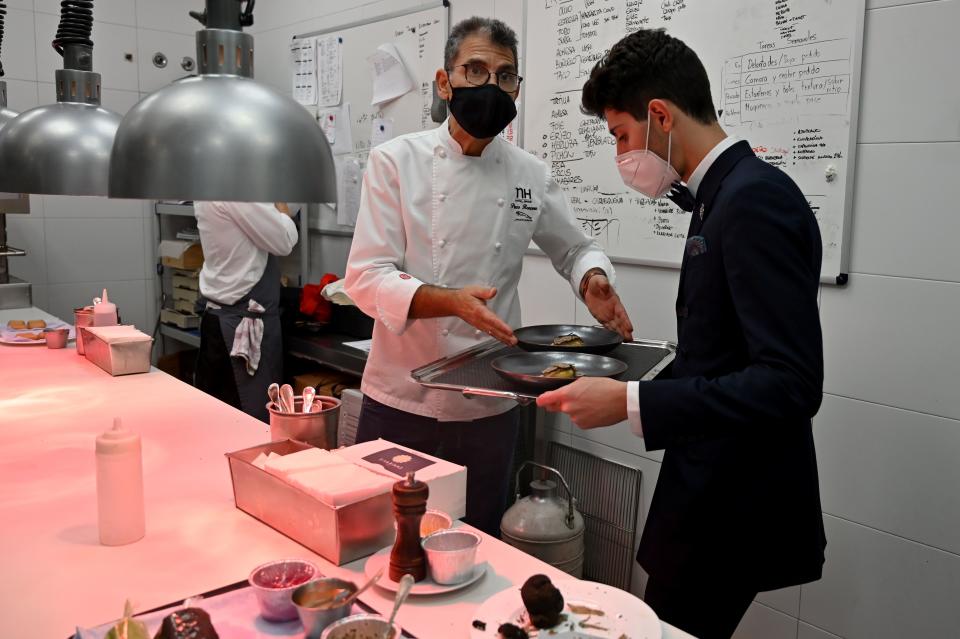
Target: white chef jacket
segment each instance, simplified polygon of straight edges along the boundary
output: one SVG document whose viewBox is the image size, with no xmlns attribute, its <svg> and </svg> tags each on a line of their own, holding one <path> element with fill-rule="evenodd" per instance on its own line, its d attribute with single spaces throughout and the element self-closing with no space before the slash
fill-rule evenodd
<svg viewBox="0 0 960 639">
<path fill-rule="evenodd" d="M 224 304 L 233 304 L 249 292 L 262 276 L 266 266 L 268 254 L 288 256 L 299 239 L 296 224 L 289 216 L 278 211 L 273 203 L 227 202 L 197 202 L 193 205 L 205 258 L 199 280 L 201 293 L 207 299 Z"/>
<path fill-rule="evenodd" d="M 425 389 L 409 377 L 412 370 L 475 345 L 490 337 L 456 317 L 408 320 L 409 309 L 416 290 L 423 284 L 454 288 L 476 285 L 497 287 L 499 293 L 487 305 L 514 329 L 522 325 L 517 290 L 524 254 L 532 239 L 549 257 L 558 273 L 570 282 L 576 295 L 584 273 L 597 266 L 613 281 L 613 267 L 596 242 L 587 236 L 573 218 L 563 193 L 542 161 L 496 136 L 478 157 L 465 155 L 444 124 L 437 128 L 398 137 L 371 150 L 363 182 L 358 219 L 345 279 L 345 290 L 363 311 L 375 319 L 372 348 L 362 381 L 362 391 L 374 400 L 400 410 L 445 421 L 468 421 L 499 414 L 516 405 L 512 401 L 483 398 L 468 399 L 456 392 Z"/>
</svg>

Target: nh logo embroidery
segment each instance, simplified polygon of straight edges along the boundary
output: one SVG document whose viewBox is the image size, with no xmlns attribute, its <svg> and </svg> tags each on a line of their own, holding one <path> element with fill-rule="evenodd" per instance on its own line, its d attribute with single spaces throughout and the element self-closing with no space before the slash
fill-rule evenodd
<svg viewBox="0 0 960 639">
<path fill-rule="evenodd" d="M 517 186 L 519 187 L 515 187 L 515 199 L 522 200 L 528 200 L 532 199 L 532 189 L 528 188 L 524 188 Z"/>
</svg>

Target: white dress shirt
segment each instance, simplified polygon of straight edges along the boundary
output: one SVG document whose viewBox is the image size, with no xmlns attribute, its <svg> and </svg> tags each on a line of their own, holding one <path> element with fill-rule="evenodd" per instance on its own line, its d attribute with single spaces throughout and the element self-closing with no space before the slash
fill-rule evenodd
<svg viewBox="0 0 960 639">
<path fill-rule="evenodd" d="M 702 181 L 710 167 L 723 152 L 741 140 L 735 136 L 728 136 L 722 140 L 709 151 L 691 174 L 687 186 L 691 193 L 695 197 Z M 639 437 L 643 437 L 642 423 L 640 414 L 639 397 L 639 381 L 629 381 L 627 387 L 627 413 L 632 432 Z"/>
<path fill-rule="evenodd" d="M 413 295 L 424 284 L 453 288 L 476 285 L 497 287 L 499 293 L 487 305 L 512 328 L 522 326 L 517 291 L 525 252 L 532 239 L 550 258 L 557 272 L 569 281 L 576 295 L 585 272 L 598 266 L 613 280 L 613 267 L 596 242 L 587 237 L 570 212 L 564 194 L 543 162 L 496 136 L 478 157 L 465 155 L 444 124 L 435 129 L 401 136 L 371 150 L 363 183 L 358 219 L 345 279 L 346 291 L 362 310 L 376 320 L 372 347 L 363 378 L 362 391 L 372 399 L 400 410 L 445 421 L 468 421 L 499 414 L 516 405 L 511 400 L 467 399 L 457 392 L 426 389 L 411 379 L 409 371 L 489 339 L 487 335 L 456 317 L 410 320 L 408 316 Z"/>
<path fill-rule="evenodd" d="M 263 275 L 269 254 L 284 256 L 290 254 L 298 239 L 298 230 L 293 220 L 270 203 L 228 202 L 198 202 L 193 203 L 205 260 L 200 275 L 200 291 L 205 298 L 224 304 L 233 304 L 250 291 Z"/>
</svg>

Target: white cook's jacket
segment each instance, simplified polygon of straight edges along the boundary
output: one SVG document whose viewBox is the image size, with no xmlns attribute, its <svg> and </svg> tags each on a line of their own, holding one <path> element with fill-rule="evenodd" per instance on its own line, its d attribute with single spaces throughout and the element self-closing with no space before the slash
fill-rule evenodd
<svg viewBox="0 0 960 639">
<path fill-rule="evenodd" d="M 596 242 L 586 236 L 572 216 L 563 193 L 543 162 L 496 136 L 479 157 L 465 155 L 444 124 L 437 128 L 398 137 L 371 150 L 364 177 L 359 213 L 345 279 L 346 291 L 363 311 L 375 319 L 373 343 L 363 378 L 362 391 L 372 399 L 400 410 L 445 421 L 468 421 L 499 414 L 516 405 L 512 401 L 483 398 L 468 399 L 456 392 L 423 388 L 410 377 L 411 370 L 475 345 L 490 337 L 456 317 L 409 320 L 408 315 L 414 292 L 423 284 L 454 288 L 476 285 L 497 287 L 499 293 L 487 305 L 514 329 L 522 325 L 517 289 L 524 255 L 531 239 L 548 255 L 558 273 L 570 282 L 576 295 L 584 273 L 597 266 L 614 279 L 613 267 Z"/>
</svg>

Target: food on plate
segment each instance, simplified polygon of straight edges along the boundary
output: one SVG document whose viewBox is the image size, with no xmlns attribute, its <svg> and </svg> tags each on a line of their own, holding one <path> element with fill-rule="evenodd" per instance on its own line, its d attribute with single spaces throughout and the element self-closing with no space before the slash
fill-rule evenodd
<svg viewBox="0 0 960 639">
<path fill-rule="evenodd" d="M 22 330 L 27 328 L 27 323 L 23 320 L 8 320 L 7 327 L 12 330 Z"/>
<path fill-rule="evenodd" d="M 555 587 L 547 576 L 541 574 L 537 574 L 530 577 L 521 588 L 521 597 L 524 605 L 529 615 L 530 621 L 533 626 L 539 629 L 551 628 L 560 622 L 560 615 L 564 608 L 564 601 L 562 593 Z"/>
<path fill-rule="evenodd" d="M 605 615 L 604 611 L 584 605 L 571 603 L 567 606 L 571 612 L 575 614 L 589 616 L 599 616 L 601 617 Z"/>
<path fill-rule="evenodd" d="M 38 341 L 45 338 L 44 332 L 38 332 L 34 333 L 30 332 L 25 333 L 18 333 L 15 337 L 26 339 Z"/>
<path fill-rule="evenodd" d="M 165 618 L 154 639 L 219 639 L 219 636 L 213 626 L 209 614 L 200 608 L 184 608 L 173 613 Z"/>
<path fill-rule="evenodd" d="M 575 333 L 560 335 L 554 338 L 551 345 L 553 346 L 570 347 L 581 347 L 585 346 L 585 343 L 579 335 Z"/>
<path fill-rule="evenodd" d="M 498 627 L 498 638 L 503 639 L 529 639 L 527 632 L 521 628 L 510 623 L 505 623 Z"/>
<path fill-rule="evenodd" d="M 45 321 L 41 319 L 35 320 L 29 320 L 27 323 L 27 329 L 42 329 L 48 327 Z"/>
<path fill-rule="evenodd" d="M 542 371 L 542 376 L 551 378 L 572 379 L 578 376 L 576 368 L 573 364 L 561 362 L 550 366 Z"/>
</svg>

